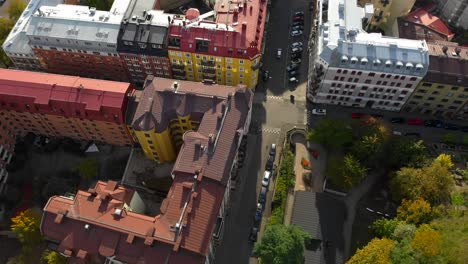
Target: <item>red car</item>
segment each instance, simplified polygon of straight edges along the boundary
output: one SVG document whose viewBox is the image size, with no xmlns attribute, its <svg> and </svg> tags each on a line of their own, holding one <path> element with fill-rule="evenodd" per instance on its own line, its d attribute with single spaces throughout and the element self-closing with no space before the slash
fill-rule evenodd
<svg viewBox="0 0 468 264">
<path fill-rule="evenodd" d="M 419 126 L 423 125 L 423 120 L 419 119 L 408 119 L 407 124 L 410 125 L 414 125 Z"/>
<path fill-rule="evenodd" d="M 361 113 L 352 113 L 351 116 L 353 119 L 358 119 L 366 115 L 367 114 Z"/>
</svg>

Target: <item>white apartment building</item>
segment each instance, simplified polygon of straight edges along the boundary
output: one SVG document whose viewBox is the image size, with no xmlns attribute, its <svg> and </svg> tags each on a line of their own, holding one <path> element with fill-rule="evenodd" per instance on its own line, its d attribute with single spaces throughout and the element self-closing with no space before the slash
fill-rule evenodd
<svg viewBox="0 0 468 264">
<path fill-rule="evenodd" d="M 42 5 L 47 6 L 60 4 L 64 3 L 64 0 L 31 0 L 14 26 L 5 40 L 2 46 L 3 49 L 7 55 L 12 61 L 15 67 L 22 70 L 41 70 L 40 64 L 29 44 L 29 38 L 25 35 L 32 16 Z"/>
<path fill-rule="evenodd" d="M 368 21 L 373 13 L 373 5 L 367 5 L 363 8 L 359 7 L 355 0 L 324 0 L 320 2 L 317 50 L 317 56 L 315 60 L 315 78 L 309 81 L 308 98 L 316 103 L 332 104 L 359 107 L 369 107 L 382 110 L 399 111 L 405 103 L 427 71 L 429 60 L 427 43 L 423 40 L 409 40 L 383 36 L 378 33 L 368 33 L 363 30 L 363 22 Z"/>
</svg>

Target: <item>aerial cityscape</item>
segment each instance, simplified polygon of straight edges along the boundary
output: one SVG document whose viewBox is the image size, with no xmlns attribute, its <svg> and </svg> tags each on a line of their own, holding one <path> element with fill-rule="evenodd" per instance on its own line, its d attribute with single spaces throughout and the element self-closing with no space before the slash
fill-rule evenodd
<svg viewBox="0 0 468 264">
<path fill-rule="evenodd" d="M 0 0 L 0 263 L 11 264 L 284 264 L 371 264 L 378 263 L 411 264 L 468 264 L 468 37 L 468 0 Z"/>
</svg>

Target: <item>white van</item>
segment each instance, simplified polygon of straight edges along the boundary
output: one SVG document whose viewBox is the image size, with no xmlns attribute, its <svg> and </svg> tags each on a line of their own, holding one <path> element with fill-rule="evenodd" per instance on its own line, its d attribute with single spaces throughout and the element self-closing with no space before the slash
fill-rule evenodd
<svg viewBox="0 0 468 264">
<path fill-rule="evenodd" d="M 281 59 L 282 53 L 282 49 L 280 48 L 278 48 L 277 53 L 277 59 Z"/>
</svg>

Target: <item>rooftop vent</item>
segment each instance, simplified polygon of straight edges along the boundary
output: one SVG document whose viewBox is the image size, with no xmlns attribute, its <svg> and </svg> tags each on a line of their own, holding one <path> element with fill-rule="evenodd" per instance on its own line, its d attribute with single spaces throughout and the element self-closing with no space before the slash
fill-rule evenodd
<svg viewBox="0 0 468 264">
<path fill-rule="evenodd" d="M 96 12 L 96 7 L 90 7 L 89 10 L 91 15 L 94 15 Z"/>
<path fill-rule="evenodd" d="M 459 56 L 461 52 L 461 48 L 460 47 L 456 47 L 455 50 L 455 54 L 456 52 L 457 56 Z"/>
<path fill-rule="evenodd" d="M 443 46 L 442 50 L 444 54 L 448 55 L 447 54 L 448 48 L 447 46 Z"/>
<path fill-rule="evenodd" d="M 89 230 L 90 229 L 90 225 L 89 224 L 85 224 L 84 227 L 85 230 Z"/>
<path fill-rule="evenodd" d="M 172 88 L 175 90 L 177 90 L 179 86 L 178 87 L 178 83 L 176 80 L 174 83 L 173 81 Z"/>
<path fill-rule="evenodd" d="M 122 212 L 123 212 L 121 208 L 116 208 L 113 214 L 118 217 L 122 216 Z"/>
</svg>

